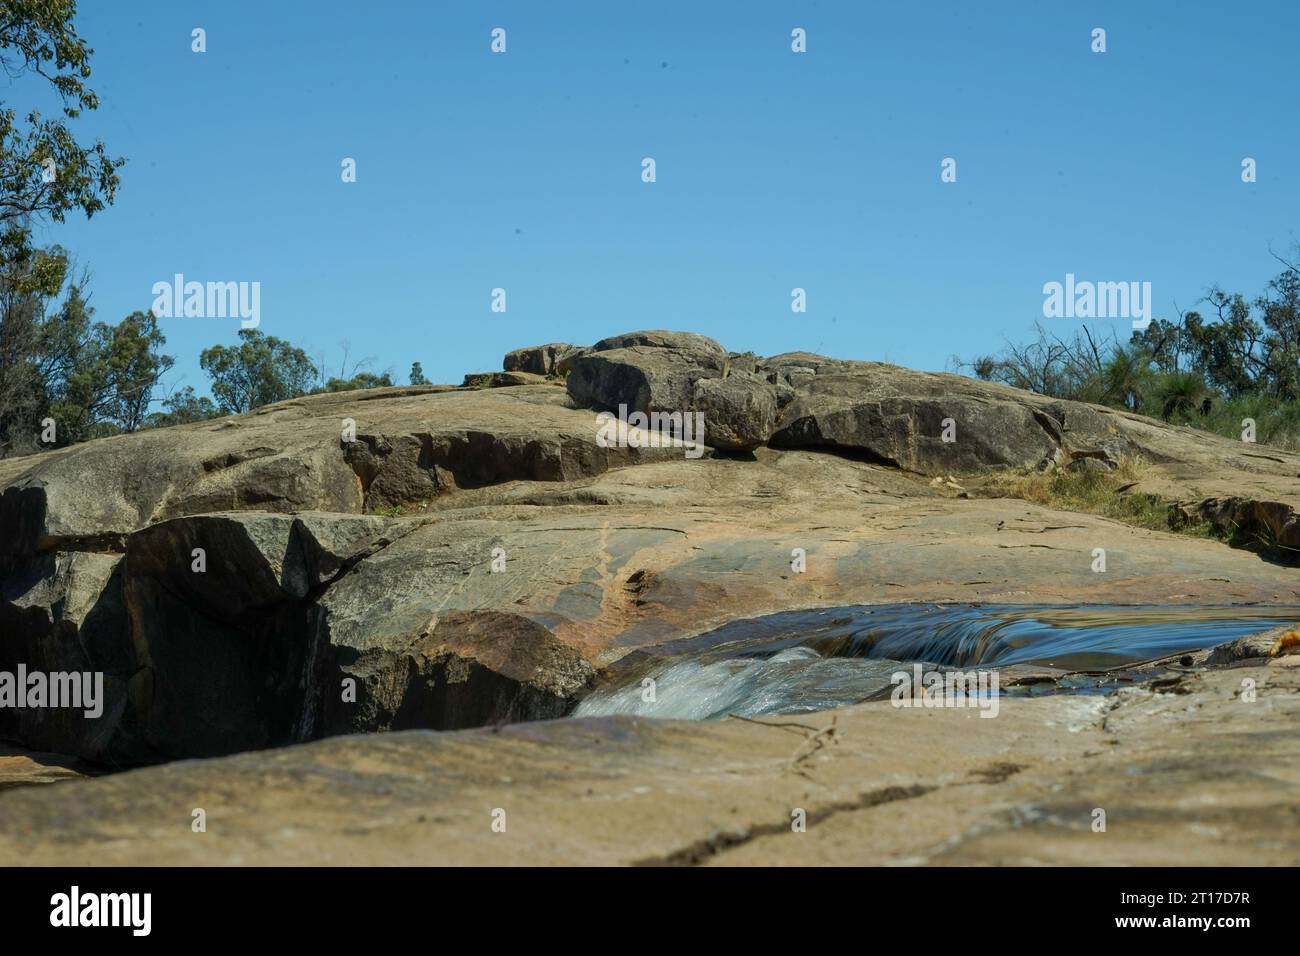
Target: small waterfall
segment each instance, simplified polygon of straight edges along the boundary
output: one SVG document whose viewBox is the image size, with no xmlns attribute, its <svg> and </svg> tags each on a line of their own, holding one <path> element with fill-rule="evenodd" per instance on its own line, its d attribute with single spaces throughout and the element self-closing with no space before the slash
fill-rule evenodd
<svg viewBox="0 0 1300 956">
<path fill-rule="evenodd" d="M 789 612 L 733 622 L 706 634 L 632 654 L 611 669 L 611 681 L 580 702 L 574 716 L 628 714 L 669 719 L 705 719 L 736 715 L 788 714 L 828 709 L 889 695 L 892 675 L 922 661 L 929 667 L 966 669 L 1032 665 L 1066 671 L 1100 671 L 1204 648 L 1300 618 L 1300 609 L 1264 607 L 930 605 L 907 604 L 851 607 Z"/>
</svg>

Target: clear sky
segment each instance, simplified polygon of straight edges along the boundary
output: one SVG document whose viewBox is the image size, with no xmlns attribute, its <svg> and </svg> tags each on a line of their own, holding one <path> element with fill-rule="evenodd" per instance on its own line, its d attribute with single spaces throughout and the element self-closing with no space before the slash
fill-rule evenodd
<svg viewBox="0 0 1300 956">
<path fill-rule="evenodd" d="M 432 380 L 458 382 L 464 372 L 498 368 L 507 349 L 557 340 L 582 344 L 639 327 L 693 330 L 762 355 L 799 349 L 934 369 L 1024 336 L 1041 317 L 1045 281 L 1151 281 L 1157 318 L 1193 304 L 1213 282 L 1253 295 L 1278 268 L 1268 249 L 1284 252 L 1300 234 L 1300 123 L 1296 123 L 1300 4 L 1288 2 L 755 2 L 337 2 L 333 0 L 82 0 L 78 28 L 95 49 L 92 83 L 104 105 L 74 126 L 129 159 L 114 208 L 40 231 L 91 269 L 96 318 L 113 321 L 152 304 L 151 285 L 183 272 L 188 279 L 261 282 L 261 330 L 338 361 L 343 342 L 403 383 L 417 358 Z M 203 346 L 236 340 L 237 319 L 173 318 L 161 321 L 177 366 L 167 381 L 207 389 L 196 359 Z M 791 313 L 791 288 L 807 289 L 807 313 Z M 489 310 L 493 287 L 507 289 L 507 313 Z M 207 53 L 191 53 L 192 28 L 207 30 Z M 492 28 L 506 29 L 507 53 L 490 52 Z M 1241 182 L 1242 158 L 1257 160 L 1258 182 Z M 791 52 L 792 28 L 807 30 L 807 53 Z M 1090 51 L 1092 28 L 1106 28 L 1107 52 Z M 656 159 L 657 183 L 641 182 L 642 158 Z M 940 182 L 943 158 L 957 160 L 957 182 Z M 343 158 L 357 160 L 357 183 L 341 181 Z M 1067 334 L 1079 320 L 1051 320 Z"/>
</svg>

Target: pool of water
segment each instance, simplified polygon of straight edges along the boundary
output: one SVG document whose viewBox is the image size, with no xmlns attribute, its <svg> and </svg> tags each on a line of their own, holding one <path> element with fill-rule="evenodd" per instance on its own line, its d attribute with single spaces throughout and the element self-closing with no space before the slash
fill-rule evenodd
<svg viewBox="0 0 1300 956">
<path fill-rule="evenodd" d="M 810 712 L 889 695 L 892 676 L 920 661 L 929 669 L 1000 669 L 1018 665 L 1092 674 L 1208 647 L 1300 619 L 1300 608 L 1165 606 L 895 604 L 794 611 L 732 622 L 709 633 L 632 654 L 611 668 L 610 681 L 579 703 L 574 715 L 636 714 L 650 717 L 690 719 Z M 1114 682 L 1070 680 L 1066 684 L 1073 690 L 1103 689 Z"/>
</svg>

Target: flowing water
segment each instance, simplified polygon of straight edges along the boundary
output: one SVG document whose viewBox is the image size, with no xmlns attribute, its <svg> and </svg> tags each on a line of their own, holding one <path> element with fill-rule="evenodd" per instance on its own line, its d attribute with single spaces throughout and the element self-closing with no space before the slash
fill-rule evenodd
<svg viewBox="0 0 1300 956">
<path fill-rule="evenodd" d="M 1016 665 L 1093 674 L 1208 647 L 1300 619 L 1300 609 L 1278 607 L 943 605 L 896 604 L 795 611 L 733 622 L 706 634 L 628 655 L 611 670 L 613 680 L 581 701 L 574 715 L 636 714 L 651 717 L 687 719 L 810 712 L 889 695 L 892 675 L 912 669 L 914 661 L 942 669 L 1001 669 Z M 1074 677 L 1058 683 L 1075 691 L 1102 690 L 1116 686 L 1115 679 Z M 648 700 L 646 678 L 653 680 L 654 700 Z"/>
</svg>

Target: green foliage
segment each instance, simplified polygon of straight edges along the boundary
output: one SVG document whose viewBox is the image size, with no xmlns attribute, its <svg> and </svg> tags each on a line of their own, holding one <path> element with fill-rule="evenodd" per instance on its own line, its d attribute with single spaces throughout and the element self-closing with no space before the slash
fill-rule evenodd
<svg viewBox="0 0 1300 956">
<path fill-rule="evenodd" d="M 416 502 L 378 506 L 366 512 L 370 515 L 393 518 L 412 515 L 416 515 L 421 512 L 426 512 L 432 500 L 431 498 L 426 498 Z"/>
<path fill-rule="evenodd" d="M 264 405 L 307 394 L 317 372 L 307 353 L 285 341 L 265 334 L 255 329 L 241 329 L 238 333 L 241 342 L 237 347 L 217 345 L 204 350 L 200 357 L 200 367 L 212 378 L 212 393 L 220 409 L 227 413 L 239 414 Z"/>
<path fill-rule="evenodd" d="M 80 144 L 64 122 L 98 106 L 98 96 L 87 85 L 92 51 L 74 30 L 75 0 L 0 0 L 0 68 L 8 79 L 4 92 L 21 88 L 24 79 L 50 83 L 62 101 L 63 119 L 44 118 L 35 110 L 20 113 L 0 99 L 0 411 L 0 456 L 39 450 L 36 438 L 44 418 L 54 418 L 58 445 L 140 426 L 155 383 L 172 361 L 158 351 L 164 341 L 151 315 L 135 314 L 116 326 L 94 323 L 83 293 L 84 281 L 68 284 L 68 257 L 60 248 L 38 249 L 32 243 L 31 228 L 42 219 L 62 222 L 69 211 L 80 210 L 89 218 L 113 201 L 119 182 L 116 171 L 125 161 L 110 157 L 102 143 Z"/>
<path fill-rule="evenodd" d="M 105 348 L 101 359 L 106 393 L 101 415 L 124 431 L 136 431 L 144 424 L 155 386 L 161 376 L 173 366 L 173 359 L 158 352 L 165 340 L 152 313 L 139 311 L 128 316 L 116 326 L 105 329 Z"/>
<path fill-rule="evenodd" d="M 1300 452 L 1300 403 L 1279 401 L 1262 395 L 1244 395 L 1233 399 L 1214 401 L 1208 414 L 1175 414 L 1168 419 L 1175 424 L 1192 425 L 1237 440 L 1241 439 L 1245 418 L 1255 421 L 1255 436 L 1258 443 Z"/>
<path fill-rule="evenodd" d="M 141 428 L 158 379 L 172 366 L 172 359 L 160 351 L 165 341 L 152 314 L 138 311 L 114 326 L 95 321 L 84 294 L 84 278 L 61 288 L 67 260 L 59 249 L 40 252 L 25 250 L 0 265 L 0 406 L 6 410 L 0 425 L 0 455 L 40 450 L 35 440 L 45 417 L 55 420 L 56 446 Z M 50 266 L 44 278 L 33 279 L 32 272 Z"/>
<path fill-rule="evenodd" d="M 30 71 L 49 80 L 64 100 L 64 112 L 70 117 L 76 117 L 82 109 L 96 109 L 99 98 L 82 82 L 91 75 L 89 59 L 93 52 L 77 34 L 72 21 L 76 11 L 76 0 L 0 0 L 0 63 L 11 76 Z"/>
<path fill-rule="evenodd" d="M 1240 438 L 1243 418 L 1256 419 L 1256 441 L 1300 449 L 1300 411 L 1295 410 L 1300 393 L 1300 265 L 1278 257 L 1284 268 L 1254 300 L 1213 287 L 1204 300 L 1215 312 L 1211 321 L 1195 310 L 1180 315 L 1177 321 L 1157 319 L 1125 345 L 1085 327 L 1068 339 L 1048 332 L 1039 324 L 1036 338 L 1024 344 L 1008 344 L 1000 354 L 982 357 L 966 364 L 978 377 L 1057 397 L 1114 406 Z"/>
<path fill-rule="evenodd" d="M 62 122 L 44 119 L 34 110 L 20 123 L 13 109 L 0 109 L 0 222 L 19 221 L 43 215 L 61 223 L 69 210 L 81 209 L 88 218 L 114 200 L 120 181 L 116 171 L 126 160 L 108 156 L 103 142 L 82 146 Z"/>
<path fill-rule="evenodd" d="M 1185 420 L 1194 414 L 1207 414 L 1212 406 L 1210 390 L 1199 373 L 1187 371 L 1160 374 L 1152 391 L 1151 407 L 1159 409 L 1160 416 L 1167 422 L 1175 417 Z"/>
<path fill-rule="evenodd" d="M 1230 399 L 1252 394 L 1271 396 L 1285 402 L 1300 398 L 1300 266 L 1278 257 L 1285 267 L 1253 301 L 1213 286 L 1204 300 L 1215 310 L 1216 318 L 1207 322 L 1199 312 L 1187 312 L 1176 323 L 1157 319 L 1144 332 L 1135 333 L 1132 340 L 1149 354 L 1152 362 L 1162 373 L 1197 372 L 1207 387 Z"/>
<path fill-rule="evenodd" d="M 1150 367 L 1148 355 L 1138 348 L 1128 348 L 1116 345 L 1107 359 L 1103 362 L 1100 378 L 1103 390 L 1093 400 L 1101 404 L 1107 404 L 1134 410 L 1141 408 L 1148 403 L 1148 398 L 1156 388 L 1156 376 Z"/>
<path fill-rule="evenodd" d="M 172 358 L 159 352 L 165 341 L 152 314 L 145 312 L 134 313 L 115 325 L 89 322 L 93 311 L 86 304 L 79 286 L 72 287 L 59 310 L 43 325 L 39 358 L 45 369 L 43 379 L 49 401 L 49 414 L 55 421 L 59 446 L 105 435 L 136 431 L 144 425 L 153 390 L 161 376 L 173 366 Z"/>
<path fill-rule="evenodd" d="M 0 224 L 25 226 L 34 218 L 44 217 L 61 222 L 70 210 L 80 209 L 88 218 L 114 200 L 119 183 L 117 171 L 126 160 L 110 156 L 102 142 L 80 144 L 63 121 L 44 118 L 35 110 L 22 115 L 0 102 Z M 98 107 L 98 96 L 84 83 L 89 77 L 91 50 L 77 34 L 72 21 L 76 11 L 75 0 L 0 0 L 0 67 L 12 81 L 27 74 L 46 79 L 59 94 L 66 119 Z"/>
<path fill-rule="evenodd" d="M 411 385 L 426 385 L 430 384 L 429 380 L 425 377 L 420 361 L 415 361 L 412 365 L 410 373 L 409 381 Z"/>
<path fill-rule="evenodd" d="M 337 392 L 368 388 L 390 386 L 394 384 L 389 373 L 377 374 L 363 371 L 357 373 L 350 379 L 330 378 L 319 391 L 328 392 Z"/>
<path fill-rule="evenodd" d="M 163 411 L 150 414 L 146 420 L 146 427 L 161 427 L 198 422 L 221 416 L 221 411 L 207 396 L 197 397 L 192 386 L 187 386 L 162 400 Z"/>
<path fill-rule="evenodd" d="M 34 359 L 42 331 L 42 323 L 49 300 L 59 292 L 66 266 L 54 252 L 41 256 L 31 247 L 27 230 L 7 229 L 0 233 L 0 454 L 34 450 L 36 426 L 48 406 L 41 370 Z"/>
</svg>

